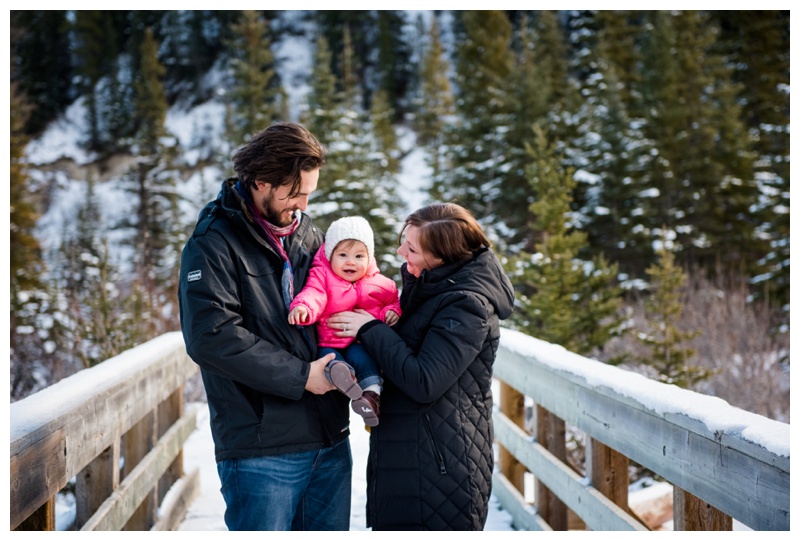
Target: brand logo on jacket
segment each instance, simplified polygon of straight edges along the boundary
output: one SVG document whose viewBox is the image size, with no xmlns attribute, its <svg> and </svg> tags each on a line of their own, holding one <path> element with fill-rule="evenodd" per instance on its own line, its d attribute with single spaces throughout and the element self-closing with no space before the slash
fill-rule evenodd
<svg viewBox="0 0 800 541">
<path fill-rule="evenodd" d="M 187 275 L 187 281 L 190 282 L 201 280 L 202 274 L 201 270 L 195 270 L 190 272 Z"/>
</svg>

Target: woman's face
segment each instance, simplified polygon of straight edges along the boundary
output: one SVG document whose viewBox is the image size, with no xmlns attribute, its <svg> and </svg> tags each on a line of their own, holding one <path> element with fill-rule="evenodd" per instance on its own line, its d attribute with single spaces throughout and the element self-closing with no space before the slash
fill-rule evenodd
<svg viewBox="0 0 800 541">
<path fill-rule="evenodd" d="M 420 247 L 418 240 L 418 228 L 412 225 L 408 225 L 405 230 L 405 238 L 396 252 L 407 260 L 407 270 L 416 277 L 419 277 L 423 270 L 430 270 L 439 266 L 444 262 L 439 258 L 434 256 Z"/>
</svg>

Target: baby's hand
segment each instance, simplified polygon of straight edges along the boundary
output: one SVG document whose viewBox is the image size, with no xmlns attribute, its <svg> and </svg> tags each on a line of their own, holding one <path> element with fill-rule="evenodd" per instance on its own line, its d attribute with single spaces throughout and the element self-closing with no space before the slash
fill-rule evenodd
<svg viewBox="0 0 800 541">
<path fill-rule="evenodd" d="M 297 324 L 301 324 L 307 322 L 308 318 L 308 311 L 306 307 L 301 305 L 298 305 L 291 310 L 288 316 L 289 323 L 293 325 Z"/>
<path fill-rule="evenodd" d="M 387 325 L 392 326 L 396 324 L 399 319 L 399 315 L 395 312 L 388 309 L 385 315 L 385 321 Z"/>
</svg>

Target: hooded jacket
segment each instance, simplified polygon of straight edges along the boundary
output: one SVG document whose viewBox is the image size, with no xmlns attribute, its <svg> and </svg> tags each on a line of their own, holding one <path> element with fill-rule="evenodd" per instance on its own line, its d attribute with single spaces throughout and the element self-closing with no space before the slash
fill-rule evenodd
<svg viewBox="0 0 800 541">
<path fill-rule="evenodd" d="M 308 280 L 300 293 L 295 296 L 290 308 L 303 304 L 308 310 L 309 318 L 305 325 L 317 323 L 318 343 L 321 346 L 341 349 L 347 347 L 355 337 L 340 337 L 335 334 L 340 330 L 328 326 L 327 319 L 331 314 L 360 308 L 365 310 L 378 319 L 385 321 L 387 310 L 401 314 L 398 291 L 394 281 L 380 274 L 375 258 L 371 257 L 366 273 L 362 278 L 355 282 L 350 282 L 336 275 L 325 252 L 324 243 L 315 256 Z"/>
<path fill-rule="evenodd" d="M 381 423 L 371 429 L 367 474 L 368 485 L 367 524 L 375 530 L 482 530 L 487 516 L 493 466 L 492 392 L 492 369 L 500 338 L 499 321 L 511 316 L 514 299 L 513 288 L 494 253 L 485 247 L 470 260 L 425 271 L 417 279 L 403 266 L 402 316 L 394 328 L 374 321 L 361 328 L 358 337 L 383 370 L 384 388 L 381 398 Z"/>
<path fill-rule="evenodd" d="M 332 392 L 319 396 L 305 390 L 311 362 L 317 358 L 316 337 L 312 328 L 299 328 L 289 324 L 281 290 L 282 259 L 270 246 L 252 221 L 241 197 L 233 187 L 237 178 L 224 181 L 218 198 L 201 210 L 195 230 L 182 252 L 179 289 L 181 327 L 188 354 L 200 367 L 208 402 L 216 460 L 280 454 L 328 447 L 348 437 L 349 416 L 348 399 L 341 393 Z M 323 235 L 304 213 L 294 233 L 284 238 L 284 246 L 292 265 L 296 291 L 305 283 L 314 254 L 323 243 Z"/>
</svg>

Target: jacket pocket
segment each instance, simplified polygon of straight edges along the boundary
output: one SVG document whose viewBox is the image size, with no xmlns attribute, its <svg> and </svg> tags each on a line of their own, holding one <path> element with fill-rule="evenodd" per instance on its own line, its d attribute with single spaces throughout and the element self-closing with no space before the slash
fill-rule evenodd
<svg viewBox="0 0 800 541">
<path fill-rule="evenodd" d="M 247 318 L 276 316 L 279 314 L 270 314 L 278 307 L 284 303 L 275 299 L 282 299 L 279 280 L 275 275 L 275 271 L 269 259 L 263 256 L 240 256 L 240 278 L 239 283 L 243 316 Z"/>
<path fill-rule="evenodd" d="M 258 277 L 274 274 L 274 270 L 270 261 L 266 257 L 259 255 L 254 256 L 240 256 L 240 260 L 245 271 L 249 276 Z"/>
<path fill-rule="evenodd" d="M 445 475 L 447 472 L 446 467 L 443 456 L 439 450 L 435 439 L 433 433 L 429 417 L 427 413 L 424 416 L 425 423 L 425 427 L 430 443 L 431 443 L 433 455 L 439 466 L 440 474 Z"/>
</svg>

